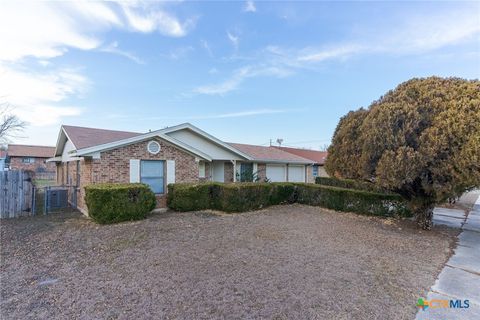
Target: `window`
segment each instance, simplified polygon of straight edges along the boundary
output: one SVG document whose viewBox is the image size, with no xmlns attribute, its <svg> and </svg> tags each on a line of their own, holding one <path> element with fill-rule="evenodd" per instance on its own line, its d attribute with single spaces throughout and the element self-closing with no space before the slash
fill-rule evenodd
<svg viewBox="0 0 480 320">
<path fill-rule="evenodd" d="M 154 154 L 158 154 L 160 152 L 161 148 L 159 143 L 155 141 L 150 141 L 147 145 L 147 149 L 149 153 Z"/>
<path fill-rule="evenodd" d="M 26 163 L 27 164 L 36 162 L 34 161 L 36 160 L 32 157 L 25 157 L 23 158 L 22 159 L 22 163 Z"/>
<path fill-rule="evenodd" d="M 240 182 L 251 182 L 254 180 L 253 167 L 253 163 L 241 163 L 240 168 Z"/>
<path fill-rule="evenodd" d="M 205 176 L 205 163 L 203 162 L 199 162 L 199 176 L 200 178 L 204 178 Z"/>
<path fill-rule="evenodd" d="M 147 160 L 145 161 L 141 161 L 140 180 L 143 183 L 149 185 L 152 190 L 155 194 L 164 194 L 164 161 L 157 161 Z"/>
<path fill-rule="evenodd" d="M 318 176 L 318 165 L 314 165 L 313 168 L 313 176 L 316 177 Z"/>
</svg>

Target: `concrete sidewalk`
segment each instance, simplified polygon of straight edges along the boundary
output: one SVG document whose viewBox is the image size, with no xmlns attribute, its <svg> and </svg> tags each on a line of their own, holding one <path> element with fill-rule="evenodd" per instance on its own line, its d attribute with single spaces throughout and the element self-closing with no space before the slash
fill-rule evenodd
<svg viewBox="0 0 480 320">
<path fill-rule="evenodd" d="M 434 209 L 434 225 L 446 225 L 457 228 L 463 229 L 458 238 L 458 244 L 453 255 L 449 260 L 425 299 L 429 300 L 433 299 L 452 300 L 462 300 L 462 306 L 464 300 L 469 300 L 469 308 L 444 308 L 420 310 L 417 314 L 416 319 L 480 319 L 480 201 L 479 192 L 477 190 L 474 195 L 477 199 L 467 216 L 463 210 L 439 208 Z M 472 199 L 472 194 L 470 194 L 468 199 Z"/>
</svg>

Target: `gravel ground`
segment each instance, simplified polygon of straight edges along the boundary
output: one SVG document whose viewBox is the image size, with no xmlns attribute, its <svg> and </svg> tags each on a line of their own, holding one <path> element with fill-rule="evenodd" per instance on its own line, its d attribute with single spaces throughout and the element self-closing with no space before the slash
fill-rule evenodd
<svg viewBox="0 0 480 320">
<path fill-rule="evenodd" d="M 411 319 L 415 317 L 417 299 L 426 294 L 451 252 L 456 230 L 438 227 L 429 232 L 419 231 L 410 221 L 374 218 L 298 205 L 273 207 L 252 213 L 225 215 L 209 212 L 156 214 L 143 221 L 104 226 L 98 226 L 76 212 L 1 221 L 1 315 L 2 319 L 240 319 Z"/>
</svg>

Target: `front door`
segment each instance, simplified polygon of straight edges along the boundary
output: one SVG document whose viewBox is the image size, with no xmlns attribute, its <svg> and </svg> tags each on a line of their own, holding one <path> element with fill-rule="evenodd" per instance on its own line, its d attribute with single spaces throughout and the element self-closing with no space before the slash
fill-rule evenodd
<svg viewBox="0 0 480 320">
<path fill-rule="evenodd" d="M 212 177 L 213 181 L 218 182 L 224 182 L 224 162 L 220 162 L 214 161 L 212 162 L 213 168 L 213 172 Z"/>
</svg>

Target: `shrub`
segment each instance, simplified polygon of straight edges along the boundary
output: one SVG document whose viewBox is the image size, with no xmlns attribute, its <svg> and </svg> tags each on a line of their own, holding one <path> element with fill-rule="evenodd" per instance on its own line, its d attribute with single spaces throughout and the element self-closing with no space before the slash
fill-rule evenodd
<svg viewBox="0 0 480 320">
<path fill-rule="evenodd" d="M 187 211 L 204 210 L 212 207 L 212 196 L 211 194 L 213 186 L 218 185 L 215 183 L 191 184 L 186 183 L 184 184 L 169 184 L 168 186 L 167 203 L 168 207 L 174 208 L 178 211 Z"/>
<path fill-rule="evenodd" d="M 155 208 L 156 199 L 154 194 L 147 185 L 138 183 L 126 184 L 107 184 L 97 184 L 89 185 L 85 187 L 86 194 L 85 199 L 88 208 L 89 216 L 98 223 L 105 224 L 133 220 L 137 220 L 145 218 L 148 213 Z"/>
<path fill-rule="evenodd" d="M 379 193 L 391 193 L 391 192 L 380 187 L 370 182 L 350 179 L 341 179 L 329 177 L 316 177 L 315 182 L 317 184 L 336 187 L 350 189 L 354 189 L 367 191 Z"/>
<path fill-rule="evenodd" d="M 335 130 L 325 167 L 330 175 L 346 178 L 375 180 L 375 184 L 398 193 L 408 200 L 418 225 L 426 230 L 432 227 L 433 207 L 437 204 L 458 196 L 472 188 L 480 186 L 480 170 L 479 166 L 480 154 L 480 81 L 455 78 L 428 77 L 412 79 L 401 84 L 372 103 L 368 108 L 350 112 L 341 119 Z"/>
<path fill-rule="evenodd" d="M 299 184 L 297 187 L 297 202 L 303 204 L 317 206 L 340 211 L 354 212 L 362 214 L 367 214 L 381 216 L 390 216 L 394 215 L 403 216 L 409 216 L 410 214 L 405 201 L 401 196 L 394 194 L 383 194 L 370 192 L 362 190 L 355 190 L 328 186 Z"/>
<path fill-rule="evenodd" d="M 234 184 L 228 184 L 220 188 L 220 194 L 215 200 L 215 209 L 221 210 L 227 212 L 238 212 L 254 210 L 269 206 L 270 204 L 270 198 L 273 187 L 271 184 L 257 183 L 238 183 Z"/>
<path fill-rule="evenodd" d="M 212 209 L 228 212 L 239 212 L 260 209 L 272 205 L 297 202 L 308 205 L 318 206 L 341 211 L 346 211 L 383 216 L 396 215 L 408 215 L 404 200 L 399 195 L 374 193 L 366 191 L 311 184 L 293 183 L 239 183 L 231 184 L 206 183 L 202 184 L 169 184 L 168 207 L 178 211 L 186 211 Z"/>
</svg>

